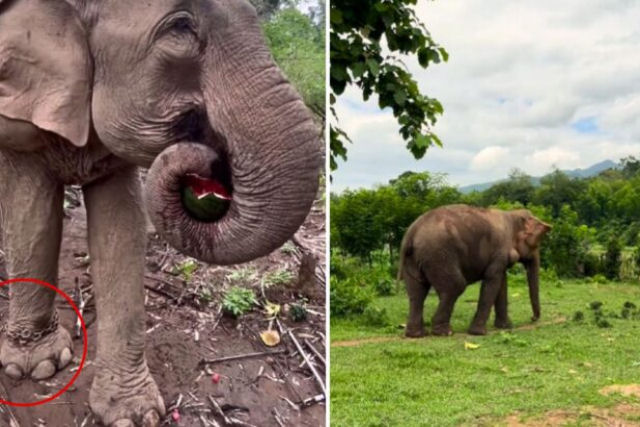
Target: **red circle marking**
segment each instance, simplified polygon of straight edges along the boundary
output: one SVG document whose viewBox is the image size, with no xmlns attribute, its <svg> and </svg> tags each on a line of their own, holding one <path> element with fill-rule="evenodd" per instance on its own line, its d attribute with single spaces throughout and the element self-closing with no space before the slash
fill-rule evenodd
<svg viewBox="0 0 640 427">
<path fill-rule="evenodd" d="M 13 402 L 4 400 L 0 398 L 0 404 L 4 404 L 19 407 L 28 407 L 35 406 L 47 403 L 59 397 L 71 387 L 83 369 L 88 349 L 88 339 L 86 327 L 83 317 L 71 298 L 64 292 L 58 288 L 48 283 L 38 279 L 30 278 L 15 278 L 0 282 L 0 287 L 13 283 L 25 282 L 34 283 L 53 290 L 63 297 L 74 310 L 80 321 L 83 332 L 83 352 L 81 360 L 77 370 L 75 374 L 68 383 L 63 388 L 53 395 L 40 401 L 30 402 Z"/>
</svg>

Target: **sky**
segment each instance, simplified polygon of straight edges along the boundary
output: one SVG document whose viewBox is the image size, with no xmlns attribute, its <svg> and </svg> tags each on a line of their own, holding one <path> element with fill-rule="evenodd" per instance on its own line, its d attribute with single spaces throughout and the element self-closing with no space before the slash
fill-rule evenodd
<svg viewBox="0 0 640 427">
<path fill-rule="evenodd" d="M 379 111 L 375 95 L 366 104 L 357 90 L 350 88 L 337 100 L 338 125 L 349 134 L 354 143 L 348 145 L 348 163 L 340 162 L 338 170 L 333 173 L 332 191 L 383 184 L 406 170 L 446 173 L 450 184 L 461 186 L 505 178 L 514 167 L 534 176 L 546 174 L 554 167 L 561 169 L 585 168 L 607 159 L 616 161 L 628 155 L 640 155 L 640 0 L 539 0 L 526 2 L 509 0 L 420 0 L 415 12 L 429 30 L 435 41 L 445 47 L 450 55 L 449 61 L 421 69 L 414 58 L 404 59 L 424 94 L 439 99 L 445 110 L 433 130 L 443 140 L 444 148 L 433 147 L 420 161 L 412 157 L 398 133 L 398 125 L 390 110 Z"/>
</svg>

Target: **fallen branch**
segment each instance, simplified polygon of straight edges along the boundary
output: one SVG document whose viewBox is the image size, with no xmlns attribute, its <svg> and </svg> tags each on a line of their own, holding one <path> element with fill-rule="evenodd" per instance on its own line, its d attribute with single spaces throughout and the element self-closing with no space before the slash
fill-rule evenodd
<svg viewBox="0 0 640 427">
<path fill-rule="evenodd" d="M 326 362 L 322 354 L 306 339 L 303 340 L 303 341 L 307 346 L 322 363 L 326 368 Z"/>
<path fill-rule="evenodd" d="M 236 360 L 266 356 L 281 354 L 286 353 L 285 348 L 280 350 L 270 351 L 250 353 L 242 354 L 233 356 L 229 356 L 213 359 L 202 359 L 199 363 L 200 365 L 205 364 L 211 364 L 229 361 Z"/>
</svg>

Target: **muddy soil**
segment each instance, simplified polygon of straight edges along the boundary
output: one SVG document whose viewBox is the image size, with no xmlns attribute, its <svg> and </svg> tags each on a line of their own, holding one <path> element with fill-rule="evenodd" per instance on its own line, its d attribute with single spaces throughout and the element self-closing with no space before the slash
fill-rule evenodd
<svg viewBox="0 0 640 427">
<path fill-rule="evenodd" d="M 290 339 L 284 336 L 278 346 L 270 348 L 263 344 L 259 334 L 270 326 L 265 313 L 258 305 L 250 313 L 236 319 L 223 313 L 221 304 L 224 292 L 233 286 L 252 287 L 259 300 L 280 304 L 283 310 L 278 319 L 302 342 L 306 339 L 321 353 L 325 353 L 325 300 L 324 283 L 325 223 L 324 202 L 318 201 L 295 238 L 296 244 L 289 242 L 270 255 L 246 264 L 230 267 L 209 266 L 198 263 L 194 272 L 191 260 L 177 253 L 150 230 L 145 280 L 147 319 L 147 358 L 150 369 L 161 391 L 168 409 L 163 425 L 188 426 L 227 425 L 224 415 L 257 426 L 325 426 L 325 403 L 301 404 L 304 400 L 321 394 L 319 387 Z M 97 425 L 88 407 L 88 396 L 93 376 L 97 325 L 95 308 L 90 299 L 84 314 L 88 329 L 88 357 L 85 367 L 69 391 L 50 403 L 28 408 L 0 405 L 0 426 L 76 427 Z M 58 286 L 77 301 L 79 288 L 85 300 L 93 294 L 87 252 L 85 211 L 78 191 L 69 190 Z M 16 402 L 32 402 L 52 395 L 71 379 L 82 351 L 82 338 L 74 339 L 74 361 L 50 380 L 35 382 L 31 380 L 15 381 L 0 373 L 0 398 Z M 316 284 L 298 283 L 301 253 L 307 253 L 318 261 Z M 62 325 L 73 332 L 76 315 L 62 299 L 58 298 L 57 303 Z M 295 322 L 284 311 L 291 303 L 302 303 L 308 309 L 306 321 Z M 268 351 L 276 354 L 203 365 L 201 360 Z M 0 322 L 4 323 L 8 308 L 7 287 L 0 289 Z M 6 278 L 3 262 L 0 241 L 0 278 Z M 323 363 L 314 357 L 314 362 L 321 374 L 325 375 Z M 210 399 L 214 399 L 220 406 L 224 414 L 215 411 Z M 174 407 L 181 417 L 178 422 L 173 420 Z M 219 382 L 214 382 L 215 373 L 219 375 Z"/>
</svg>

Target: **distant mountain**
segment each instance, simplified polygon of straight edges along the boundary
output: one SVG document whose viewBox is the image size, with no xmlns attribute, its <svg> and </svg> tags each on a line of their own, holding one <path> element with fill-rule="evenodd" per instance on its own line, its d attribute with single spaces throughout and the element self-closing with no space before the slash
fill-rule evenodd
<svg viewBox="0 0 640 427">
<path fill-rule="evenodd" d="M 579 178 L 586 178 L 598 175 L 600 173 L 608 169 L 616 168 L 620 165 L 610 160 L 605 160 L 584 169 L 565 170 L 561 171 L 569 176 Z M 464 194 L 476 191 L 483 191 L 498 183 L 506 180 L 506 179 L 489 182 L 469 185 L 460 187 L 459 190 Z M 541 177 L 532 177 L 532 183 L 537 186 L 540 182 Z"/>
</svg>

